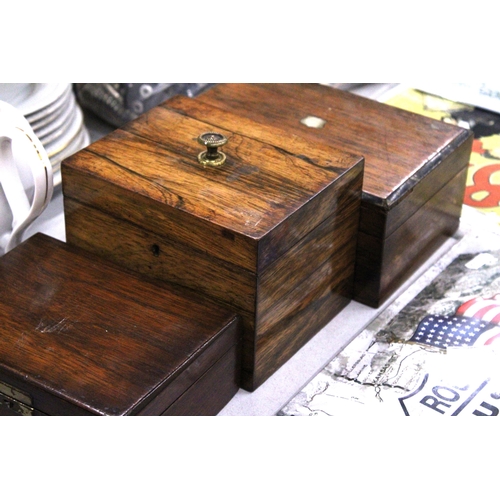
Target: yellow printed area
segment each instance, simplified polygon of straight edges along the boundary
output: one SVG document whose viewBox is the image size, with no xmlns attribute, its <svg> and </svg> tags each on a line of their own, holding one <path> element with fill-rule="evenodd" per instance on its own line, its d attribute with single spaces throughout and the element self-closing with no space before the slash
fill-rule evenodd
<svg viewBox="0 0 500 500">
<path fill-rule="evenodd" d="M 467 109 L 474 109 L 469 106 L 452 102 L 448 100 L 411 89 L 408 89 L 386 101 L 387 104 L 409 111 L 432 118 L 443 121 L 451 121 L 451 111 Z"/>
<path fill-rule="evenodd" d="M 464 199 L 464 203 L 474 207 L 484 212 L 497 215 L 500 224 L 500 134 L 495 134 L 490 136 L 474 139 L 473 150 L 471 154 L 466 184 L 466 191 Z M 425 116 L 466 128 L 470 128 L 467 123 L 459 122 L 452 117 L 452 112 L 463 110 L 474 110 L 471 106 L 453 102 L 440 97 L 431 95 L 412 89 L 407 89 L 387 100 L 387 104 Z"/>
</svg>

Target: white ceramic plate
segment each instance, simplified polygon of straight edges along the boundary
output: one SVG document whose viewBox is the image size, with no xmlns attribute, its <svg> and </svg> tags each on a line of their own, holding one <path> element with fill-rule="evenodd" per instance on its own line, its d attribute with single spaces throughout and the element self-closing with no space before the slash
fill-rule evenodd
<svg viewBox="0 0 500 500">
<path fill-rule="evenodd" d="M 83 114 L 79 106 L 76 106 L 74 114 L 68 127 L 64 129 L 63 133 L 58 136 L 55 140 L 44 145 L 48 155 L 52 163 L 52 157 L 66 149 L 79 133 L 84 125 L 83 118 Z"/>
<path fill-rule="evenodd" d="M 51 123 L 41 129 L 36 131 L 36 133 L 44 146 L 53 142 L 58 138 L 64 136 L 71 127 L 73 122 L 78 119 L 75 100 L 73 100 L 68 103 L 69 105 L 67 109 L 65 109 L 63 114 L 58 117 Z"/>
<path fill-rule="evenodd" d="M 71 91 L 71 86 L 69 86 L 60 97 L 55 101 L 47 107 L 43 108 L 37 112 L 30 115 L 28 120 L 31 126 L 35 131 L 39 129 L 55 118 L 57 116 L 62 113 L 65 107 L 68 103 L 70 99 L 74 99 L 74 95 Z"/>
<path fill-rule="evenodd" d="M 58 186 L 62 182 L 61 169 L 61 162 L 66 158 L 84 148 L 90 144 L 90 137 L 88 132 L 84 126 L 78 135 L 72 143 L 64 150 L 51 158 L 51 162 L 53 171 L 53 182 L 54 186 Z"/>
<path fill-rule="evenodd" d="M 12 85 L 18 85 L 17 92 L 11 87 L 7 89 L 4 88 L 4 94 L 10 94 L 10 98 L 16 102 L 9 102 L 18 109 L 28 120 L 33 119 L 32 115 L 37 112 L 55 102 L 64 92 L 70 84 L 66 83 L 33 83 L 29 84 L 9 84 Z"/>
</svg>

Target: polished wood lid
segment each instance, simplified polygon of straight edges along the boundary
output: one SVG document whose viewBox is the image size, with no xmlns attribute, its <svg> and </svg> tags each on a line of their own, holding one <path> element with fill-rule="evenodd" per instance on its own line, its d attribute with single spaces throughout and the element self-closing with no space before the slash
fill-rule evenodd
<svg viewBox="0 0 500 500">
<path fill-rule="evenodd" d="M 470 137 L 470 131 L 350 93 L 319 84 L 218 84 L 195 98 L 201 102 L 271 126 L 285 134 L 295 134 L 313 141 L 319 141 L 366 158 L 363 187 L 363 199 L 373 204 L 387 208 L 399 202 L 452 151 Z M 458 173 L 462 165 L 452 165 L 435 186 L 435 192 Z M 322 128 L 309 127 L 300 122 L 308 117 L 324 119 Z"/>
<path fill-rule="evenodd" d="M 33 407 L 49 414 L 86 414 L 115 415 L 134 414 L 141 411 L 161 394 L 163 409 L 173 402 L 230 348 L 238 341 L 237 320 L 234 314 L 196 299 L 165 284 L 147 281 L 108 262 L 45 235 L 37 234 L 0 259 L 0 381 L 9 383 L 30 395 Z"/>
<path fill-rule="evenodd" d="M 234 121 L 229 113 L 219 112 L 215 120 L 211 107 L 196 103 L 196 119 L 190 116 L 189 98 L 175 100 L 176 106 L 165 105 L 157 107 L 66 160 L 65 164 L 68 168 L 85 170 L 89 176 L 105 180 L 155 201 L 249 238 L 261 238 L 315 196 L 336 181 L 353 166 L 363 162 L 361 158 L 328 146 L 321 146 L 316 150 L 307 142 L 293 136 L 284 137 L 280 131 L 273 131 L 249 120 L 242 126 Z M 204 166 L 199 163 L 198 154 L 205 149 L 197 141 L 198 135 L 211 130 L 224 134 L 229 140 L 221 149 L 227 156 L 225 163 L 216 167 Z"/>
<path fill-rule="evenodd" d="M 113 213 L 123 219 L 160 236 L 167 235 L 174 241 L 250 271 L 260 273 L 335 212 L 339 195 L 355 176 L 362 176 L 364 159 L 325 144 L 316 144 L 312 141 L 238 116 L 186 97 L 177 97 L 152 110 L 63 161 L 62 176 L 65 201 L 95 207 L 104 213 Z M 198 155 L 206 149 L 198 141 L 198 137 L 209 130 L 227 136 L 228 143 L 218 149 L 226 155 L 226 161 L 220 166 L 204 166 L 198 160 Z"/>
</svg>

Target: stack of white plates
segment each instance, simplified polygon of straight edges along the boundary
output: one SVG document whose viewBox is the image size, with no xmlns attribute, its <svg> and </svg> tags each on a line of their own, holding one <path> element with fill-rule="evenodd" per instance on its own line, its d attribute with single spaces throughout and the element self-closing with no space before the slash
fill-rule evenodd
<svg viewBox="0 0 500 500">
<path fill-rule="evenodd" d="M 61 180 L 60 164 L 62 160 L 90 144 L 90 137 L 84 123 L 82 111 L 77 102 L 70 83 L 27 83 L 13 84 L 0 83 L 0 100 L 7 102 L 19 109 L 26 118 L 45 149 L 51 162 L 54 174 L 54 186 L 60 185 Z"/>
</svg>

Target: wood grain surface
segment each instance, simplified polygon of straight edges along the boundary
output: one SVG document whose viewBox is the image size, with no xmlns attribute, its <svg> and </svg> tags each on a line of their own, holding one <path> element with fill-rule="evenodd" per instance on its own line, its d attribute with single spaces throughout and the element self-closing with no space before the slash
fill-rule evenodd
<svg viewBox="0 0 500 500">
<path fill-rule="evenodd" d="M 458 227 L 465 184 L 465 173 L 471 152 L 473 136 L 470 131 L 323 85 L 313 84 L 219 84 L 199 95 L 195 100 L 202 104 L 207 104 L 241 117 L 241 121 L 254 120 L 272 129 L 282 131 L 282 137 L 298 137 L 302 140 L 334 146 L 365 158 L 365 163 L 358 243 L 355 300 L 377 308 Z M 322 128 L 307 127 L 300 122 L 309 115 L 326 120 Z M 178 107 L 174 99 L 168 106 Z M 212 112 L 213 116 L 218 118 L 218 112 Z"/>
<path fill-rule="evenodd" d="M 365 158 L 365 168 L 363 188 L 364 196 L 369 198 L 372 204 L 386 206 L 396 203 L 436 166 L 431 163 L 434 156 L 446 148 L 454 149 L 471 135 L 470 131 L 350 93 L 319 84 L 221 84 L 213 87 L 196 97 L 198 101 L 224 109 L 281 130 L 286 134 L 295 134 L 305 139 L 324 143 Z M 323 128 L 309 128 L 299 121 L 308 116 L 323 118 L 327 122 Z M 448 178 L 440 183 L 441 187 L 462 168 L 458 165 L 448 168 Z"/>
<path fill-rule="evenodd" d="M 313 302 L 323 300 L 326 304 L 321 317 L 333 317 L 345 304 L 352 293 L 356 239 L 361 199 L 363 159 L 327 145 L 315 145 L 298 137 L 286 138 L 268 127 L 198 103 L 187 98 L 177 98 L 158 107 L 64 161 L 62 167 L 67 240 L 72 243 L 141 273 L 186 287 L 242 315 L 244 328 L 242 367 L 244 388 L 253 390 L 288 359 L 293 345 L 317 332 L 319 323 Z M 195 139 L 202 133 L 213 129 L 229 137 L 224 149 L 228 161 L 221 167 L 203 167 L 196 158 L 202 148 Z M 267 335 L 260 317 L 267 317 L 263 324 L 274 329 L 270 316 L 282 317 L 285 310 L 289 323 L 294 314 L 303 317 L 301 326 L 284 328 L 288 335 Z M 277 344 L 263 363 L 257 337 L 263 335 Z M 310 276 L 325 265 L 330 269 L 329 279 L 317 283 L 317 290 L 311 290 Z M 325 300 L 326 288 L 333 296 L 342 295 L 343 300 Z M 308 292 L 297 293 L 303 286 Z"/>
<path fill-rule="evenodd" d="M 189 390 L 192 394 L 189 405 L 177 405 L 178 410 L 187 415 L 208 411 L 215 415 L 231 398 L 238 389 L 238 356 L 236 349 L 240 332 L 235 314 L 206 303 L 187 292 L 181 292 L 164 283 L 148 281 L 115 265 L 44 235 L 37 234 L 0 259 L 0 275 L 3 285 L 0 291 L 0 380 L 30 395 L 32 408 L 49 415 L 130 415 L 138 413 L 160 415 Z M 201 391 L 196 387 L 200 378 L 226 356 L 224 371 L 216 370 L 220 378 Z"/>
<path fill-rule="evenodd" d="M 416 271 L 447 238 L 453 235 L 458 228 L 462 205 L 467 169 L 463 169 L 424 205 L 387 238 L 381 240 L 369 234 L 360 232 L 357 249 L 355 292 L 356 299 L 372 307 L 378 307 L 392 294 L 408 275 Z"/>
</svg>

